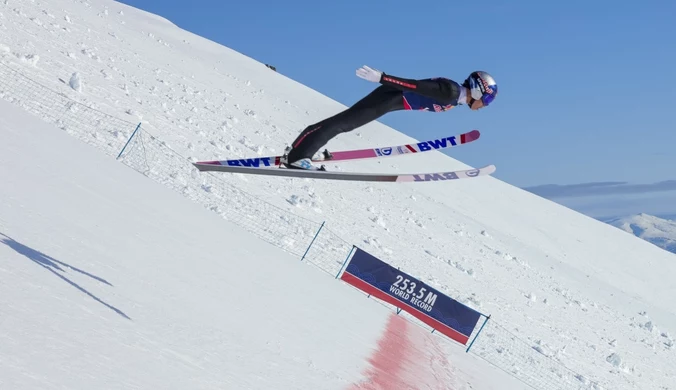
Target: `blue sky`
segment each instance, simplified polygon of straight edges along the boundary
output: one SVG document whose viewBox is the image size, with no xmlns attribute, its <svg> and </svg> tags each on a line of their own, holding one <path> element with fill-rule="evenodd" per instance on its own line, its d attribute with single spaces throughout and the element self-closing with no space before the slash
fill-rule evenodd
<svg viewBox="0 0 676 390">
<path fill-rule="evenodd" d="M 486 70 L 496 78 L 500 92 L 493 106 L 474 113 L 462 106 L 445 113 L 399 112 L 388 114 L 379 121 L 417 138 L 433 138 L 475 128 L 483 131 L 480 142 L 448 152 L 452 156 L 471 165 L 497 164 L 497 177 L 519 187 L 613 181 L 647 183 L 676 179 L 676 124 L 672 107 L 676 102 L 672 70 L 676 68 L 676 22 L 676 2 L 671 0 L 621 1 L 542 1 L 420 2 L 393 0 L 292 1 L 248 1 L 194 0 L 188 3 L 174 0 L 122 0 L 127 4 L 165 17 L 179 26 L 263 62 L 275 65 L 278 71 L 344 104 L 351 105 L 375 86 L 353 75 L 356 68 L 365 64 L 400 77 L 417 78 L 444 76 L 460 82 L 474 69 Z M 676 192 L 671 192 L 674 208 L 676 214 Z"/>
</svg>

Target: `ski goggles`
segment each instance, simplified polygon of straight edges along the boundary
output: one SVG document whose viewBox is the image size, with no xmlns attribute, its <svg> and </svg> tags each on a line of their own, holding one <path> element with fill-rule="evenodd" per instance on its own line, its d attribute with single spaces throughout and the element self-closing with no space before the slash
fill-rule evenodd
<svg viewBox="0 0 676 390">
<path fill-rule="evenodd" d="M 483 106 L 487 106 L 495 99 L 495 95 L 489 94 L 484 94 L 486 95 L 482 95 L 481 100 L 483 104 Z"/>
</svg>

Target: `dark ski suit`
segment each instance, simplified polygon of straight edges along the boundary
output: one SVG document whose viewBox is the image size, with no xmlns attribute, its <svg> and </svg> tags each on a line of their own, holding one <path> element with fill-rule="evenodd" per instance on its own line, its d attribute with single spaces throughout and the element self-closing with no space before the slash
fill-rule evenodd
<svg viewBox="0 0 676 390">
<path fill-rule="evenodd" d="M 401 110 L 421 110 L 437 112 L 446 111 L 458 105 L 458 100 L 461 95 L 461 86 L 453 80 L 442 78 L 434 78 L 417 80 L 405 79 L 389 75 L 383 74 L 378 87 L 369 94 L 347 109 L 333 116 L 311 125 L 304 129 L 292 143 L 292 149 L 288 156 L 288 161 L 292 162 L 305 158 L 311 158 L 322 146 L 327 144 L 329 140 L 341 133 L 349 132 L 374 120 L 389 112 Z"/>
</svg>

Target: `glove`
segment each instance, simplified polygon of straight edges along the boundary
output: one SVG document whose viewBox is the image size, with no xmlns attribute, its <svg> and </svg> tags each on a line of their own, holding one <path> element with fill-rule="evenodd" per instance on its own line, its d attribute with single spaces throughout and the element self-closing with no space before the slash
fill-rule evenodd
<svg viewBox="0 0 676 390">
<path fill-rule="evenodd" d="M 383 72 L 376 70 L 365 65 L 357 70 L 355 74 L 359 77 L 372 82 L 379 83 L 381 80 Z"/>
</svg>

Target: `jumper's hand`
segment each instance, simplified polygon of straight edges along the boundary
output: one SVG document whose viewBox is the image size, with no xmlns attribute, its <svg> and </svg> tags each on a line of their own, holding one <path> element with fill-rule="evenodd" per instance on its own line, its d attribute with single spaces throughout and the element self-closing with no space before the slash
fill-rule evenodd
<svg viewBox="0 0 676 390">
<path fill-rule="evenodd" d="M 382 76 L 382 72 L 364 65 L 364 66 L 356 70 L 356 75 L 359 77 L 369 81 L 377 83 L 380 82 Z"/>
</svg>

